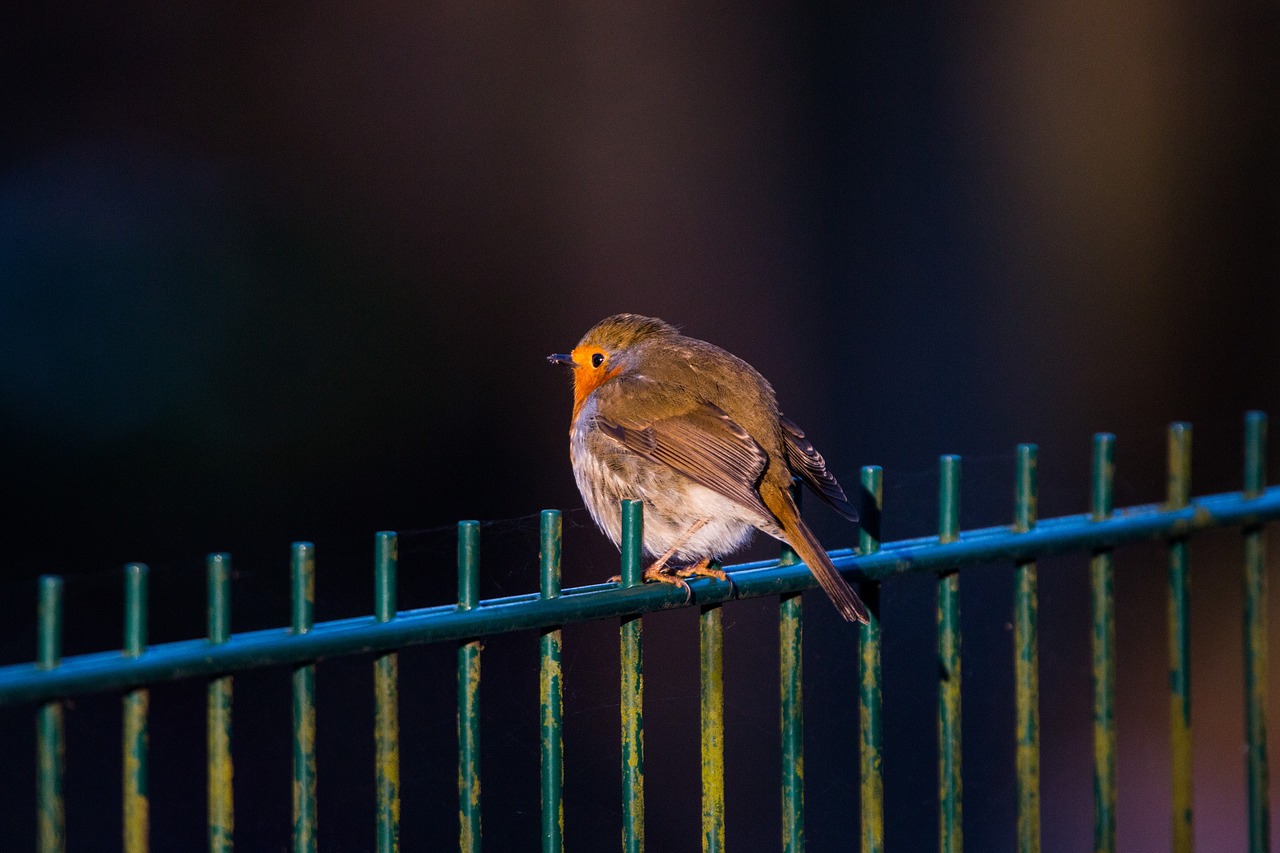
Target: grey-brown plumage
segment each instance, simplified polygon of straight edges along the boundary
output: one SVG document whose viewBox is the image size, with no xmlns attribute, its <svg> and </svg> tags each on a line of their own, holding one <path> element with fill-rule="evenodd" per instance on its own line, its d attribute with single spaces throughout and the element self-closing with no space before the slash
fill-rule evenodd
<svg viewBox="0 0 1280 853">
<path fill-rule="evenodd" d="M 779 413 L 773 387 L 749 364 L 715 345 L 686 336 L 662 320 L 621 313 L 597 323 L 570 354 L 549 359 L 574 366 L 575 395 L 571 431 L 571 457 L 578 486 L 595 521 L 616 544 L 620 538 L 620 500 L 635 497 L 645 503 L 644 550 L 664 563 L 650 568 L 660 574 L 668 558 L 703 565 L 744 545 L 755 528 L 792 545 L 840 611 L 851 621 L 867 621 L 867 612 L 800 517 L 790 491 L 794 474 L 843 516 L 856 521 L 857 514 L 821 457 L 800 428 Z"/>
</svg>

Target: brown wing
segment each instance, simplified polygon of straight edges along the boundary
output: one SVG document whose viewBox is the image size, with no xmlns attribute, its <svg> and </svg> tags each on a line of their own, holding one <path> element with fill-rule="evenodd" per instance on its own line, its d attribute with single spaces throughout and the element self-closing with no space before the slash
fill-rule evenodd
<svg viewBox="0 0 1280 853">
<path fill-rule="evenodd" d="M 710 403 L 698 403 L 689 411 L 639 424 L 623 424 L 598 415 L 594 419 L 601 431 L 622 443 L 632 451 L 652 461 L 664 464 L 717 493 L 768 518 L 773 516 L 762 502 L 756 488 L 768 461 L 767 453 L 747 432 L 720 409 Z"/>
<path fill-rule="evenodd" d="M 822 456 L 807 439 L 802 429 L 788 418 L 780 415 L 786 457 L 789 468 L 827 503 L 848 520 L 856 522 L 859 518 L 856 510 L 847 498 L 838 482 L 829 471 Z"/>
</svg>

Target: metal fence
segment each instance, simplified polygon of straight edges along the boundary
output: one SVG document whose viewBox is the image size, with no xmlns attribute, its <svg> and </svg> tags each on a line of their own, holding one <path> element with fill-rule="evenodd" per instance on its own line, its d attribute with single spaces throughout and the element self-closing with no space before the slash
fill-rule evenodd
<svg viewBox="0 0 1280 853">
<path fill-rule="evenodd" d="M 630 853 L 644 849 L 643 613 L 692 605 L 700 612 L 702 850 L 726 849 L 722 603 L 733 598 L 779 597 L 782 849 L 791 853 L 804 849 L 804 809 L 801 593 L 816 582 L 787 548 L 778 561 L 729 567 L 732 584 L 705 578 L 693 582 L 695 605 L 677 587 L 641 584 L 641 504 L 624 502 L 620 582 L 561 590 L 561 513 L 550 509 L 541 514 L 540 591 L 479 601 L 479 524 L 466 520 L 458 525 L 458 604 L 398 612 L 396 605 L 397 537 L 388 531 L 376 534 L 374 616 L 314 623 L 314 546 L 302 541 L 292 546 L 292 623 L 289 628 L 230 634 L 230 556 L 209 555 L 207 637 L 147 646 L 147 566 L 125 566 L 124 649 L 62 658 L 62 579 L 45 575 L 39 583 L 38 651 L 34 663 L 0 667 L 0 704 L 36 704 L 38 850 L 59 852 L 65 845 L 63 701 L 80 695 L 123 691 L 123 848 L 130 853 L 148 850 L 148 687 L 181 679 L 207 680 L 208 839 L 211 852 L 232 850 L 234 817 L 231 748 L 233 674 L 268 665 L 292 667 L 293 845 L 298 852 L 317 849 L 315 670 L 321 659 L 373 653 L 375 761 L 368 778 L 376 791 L 376 850 L 399 850 L 400 782 L 397 650 L 416 644 L 457 643 L 457 707 L 459 850 L 479 851 L 482 837 L 479 757 L 481 638 L 501 633 L 536 630 L 540 642 L 541 850 L 564 849 L 562 626 L 579 621 L 619 618 L 620 659 L 622 848 Z M 836 566 L 858 580 L 875 617 L 859 629 L 861 849 L 885 850 L 879 584 L 910 572 L 937 575 L 939 850 L 962 850 L 960 575 L 966 566 L 1013 563 L 1017 848 L 1029 852 L 1040 848 L 1040 769 L 1036 559 L 1066 553 L 1089 554 L 1092 590 L 1094 845 L 1097 852 L 1116 849 L 1115 621 L 1112 550 L 1127 543 L 1156 540 L 1168 542 L 1168 639 L 1171 713 L 1173 849 L 1190 852 L 1193 840 L 1189 600 L 1189 539 L 1212 528 L 1238 528 L 1242 533 L 1248 838 L 1251 852 L 1269 848 L 1265 715 L 1267 658 L 1264 525 L 1280 516 L 1280 487 L 1265 486 L 1265 414 L 1251 411 L 1245 418 L 1243 490 L 1193 499 L 1190 494 L 1191 427 L 1178 422 L 1168 429 L 1168 494 L 1164 504 L 1113 508 L 1113 436 L 1094 436 L 1091 513 L 1037 520 L 1037 448 L 1018 446 L 1013 524 L 970 531 L 959 530 L 961 459 L 941 458 L 938 536 L 881 544 L 882 471 L 873 465 L 862 470 L 863 519 L 859 547 L 830 552 Z"/>
</svg>

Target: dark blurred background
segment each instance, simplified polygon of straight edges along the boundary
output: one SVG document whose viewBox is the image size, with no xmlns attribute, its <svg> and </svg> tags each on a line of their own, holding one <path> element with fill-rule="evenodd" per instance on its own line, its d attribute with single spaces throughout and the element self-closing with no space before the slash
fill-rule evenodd
<svg viewBox="0 0 1280 853">
<path fill-rule="evenodd" d="M 0 13 L 0 419 L 5 495 L 0 591 L 3 663 L 32 659 L 36 575 L 67 574 L 67 653 L 120 646 L 120 566 L 133 559 L 152 565 L 152 641 L 203 634 L 203 554 L 222 549 L 234 555 L 236 631 L 287 623 L 288 542 L 318 544 L 319 619 L 370 613 L 372 533 L 401 530 L 402 607 L 451 601 L 454 520 L 484 518 L 485 595 L 534 589 L 538 509 L 566 507 L 566 584 L 592 583 L 616 572 L 615 553 L 582 513 L 567 462 L 568 378 L 542 358 L 572 346 L 595 320 L 623 309 L 660 316 L 753 362 L 849 487 L 863 463 L 885 466 L 887 539 L 934 530 L 937 454 L 964 454 L 964 525 L 1004 524 L 1011 517 L 1014 444 L 1041 444 L 1041 516 L 1085 511 L 1091 433 L 1118 434 L 1119 503 L 1162 499 L 1165 425 L 1176 418 L 1196 424 L 1195 493 L 1239 488 L 1241 416 L 1250 407 L 1280 415 L 1280 12 L 1270 2 L 1127 2 L 1014 5 L 672 4 L 642 10 L 531 4 L 17 4 Z M 1195 549 L 1196 834 L 1206 850 L 1243 849 L 1238 536 L 1223 533 Z M 1167 850 L 1169 835 L 1163 553 L 1155 546 L 1122 551 L 1119 566 L 1121 847 Z M 1087 569 L 1081 558 L 1041 568 L 1045 849 L 1082 849 L 1091 838 Z M 966 835 L 975 850 L 1014 849 L 1009 567 L 964 574 Z M 920 577 L 884 589 L 887 830 L 891 849 L 928 850 L 935 840 L 933 586 Z M 752 601 L 728 608 L 729 841 L 739 850 L 773 849 L 779 834 L 775 602 Z M 647 619 L 649 840 L 655 850 L 695 850 L 698 830 L 696 620 L 686 611 Z M 816 595 L 806 603 L 810 850 L 849 849 L 857 829 L 855 637 Z M 570 850 L 612 849 L 618 841 L 616 630 L 606 622 L 567 631 L 567 837 Z M 524 635 L 490 641 L 484 662 L 485 845 L 490 850 L 532 850 L 537 831 L 536 642 Z M 405 651 L 404 848 L 448 847 L 456 836 L 452 648 Z M 342 851 L 373 848 L 369 665 L 358 659 L 320 666 L 320 846 Z M 251 852 L 289 845 L 288 674 L 269 670 L 236 678 L 237 847 Z M 203 685 L 154 690 L 151 773 L 154 850 L 196 850 L 203 842 Z M 68 712 L 68 836 L 73 850 L 119 849 L 119 702 L 112 696 L 76 700 Z M 12 815 L 34 814 L 31 709 L 6 709 L 3 793 Z M 808 517 L 829 548 L 853 544 L 855 531 L 812 502 Z M 5 826 L 6 848 L 29 848 L 34 817 Z"/>
</svg>

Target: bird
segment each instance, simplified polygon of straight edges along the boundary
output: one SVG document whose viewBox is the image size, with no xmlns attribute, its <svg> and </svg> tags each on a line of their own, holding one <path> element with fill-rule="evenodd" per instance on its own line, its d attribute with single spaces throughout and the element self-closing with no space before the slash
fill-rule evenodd
<svg viewBox="0 0 1280 853">
<path fill-rule="evenodd" d="M 845 619 L 868 624 L 869 613 L 803 520 L 791 488 L 797 478 L 846 519 L 857 522 L 857 512 L 804 431 L 779 411 L 773 386 L 746 361 L 713 344 L 682 334 L 675 326 L 656 318 L 621 312 L 595 324 L 569 353 L 550 354 L 547 361 L 572 368 L 573 398 L 570 431 L 570 457 L 576 484 L 596 525 L 617 547 L 621 538 L 621 500 L 638 498 L 643 504 L 642 550 L 655 560 L 643 571 L 643 580 L 677 584 L 690 594 L 685 578 L 705 576 L 728 580 L 717 559 L 746 545 L 756 529 L 791 546 Z"/>
</svg>

